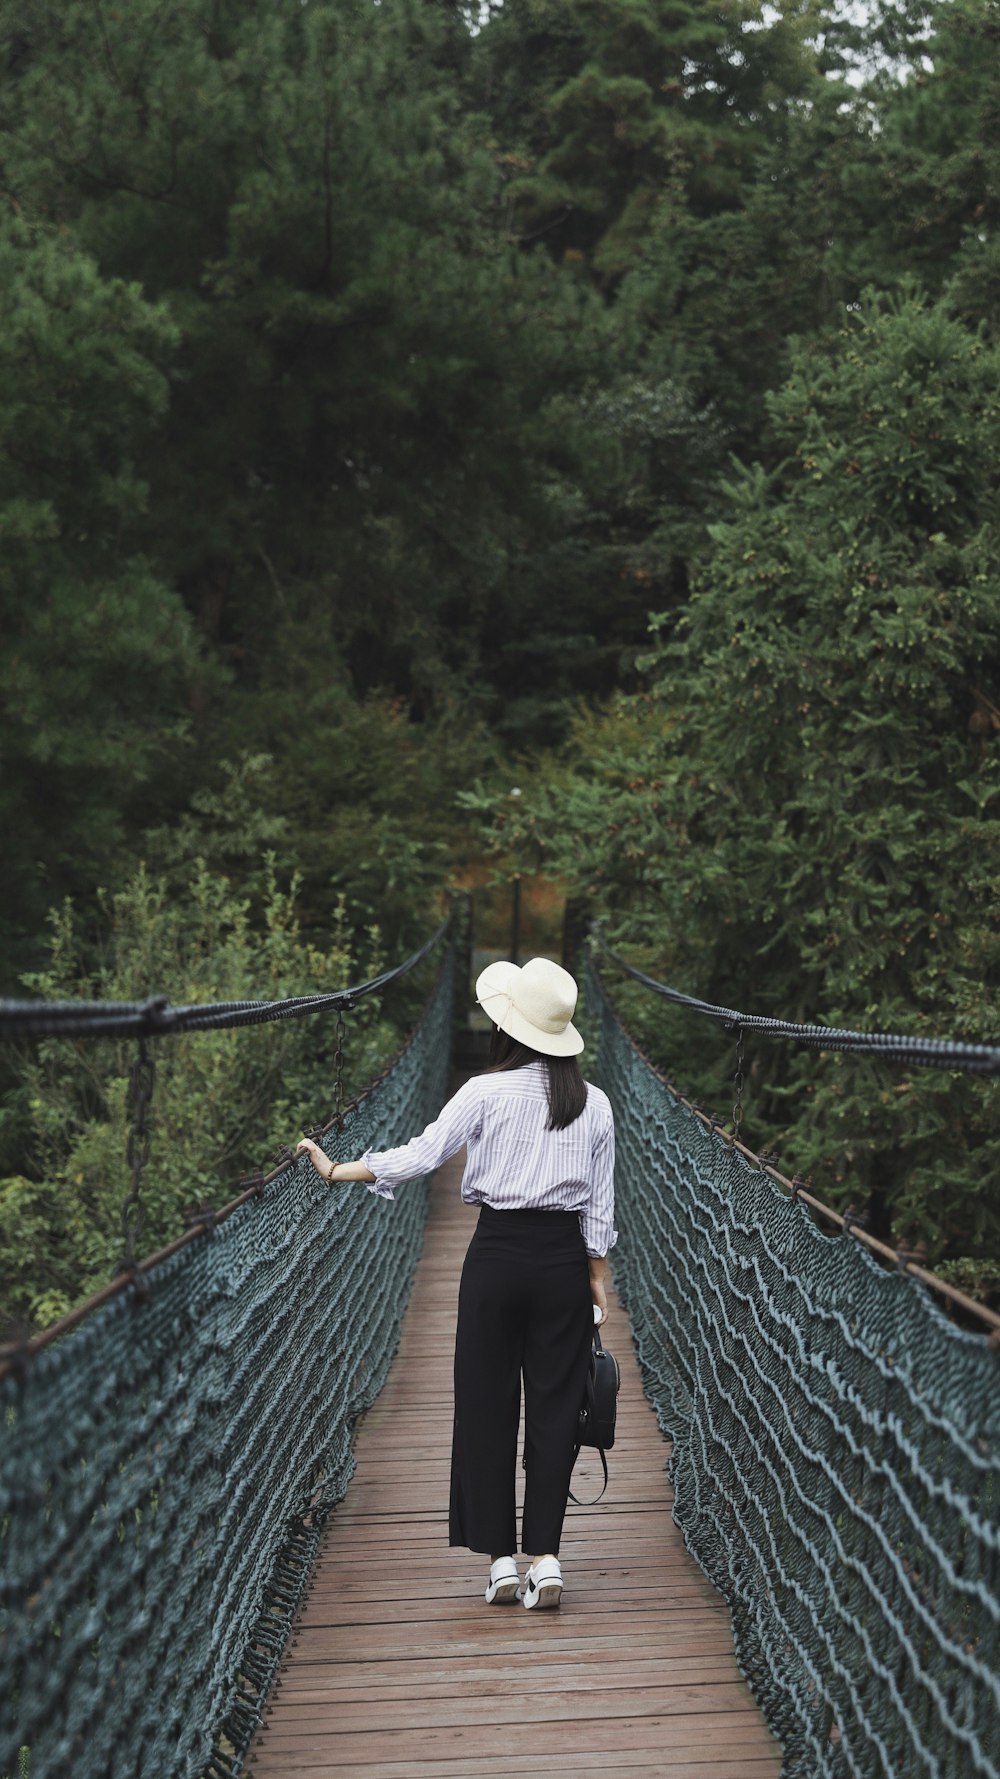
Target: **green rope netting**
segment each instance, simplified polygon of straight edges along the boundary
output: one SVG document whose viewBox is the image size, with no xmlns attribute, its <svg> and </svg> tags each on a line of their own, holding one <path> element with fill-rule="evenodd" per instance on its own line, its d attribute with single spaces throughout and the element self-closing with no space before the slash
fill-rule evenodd
<svg viewBox="0 0 1000 1779">
<path fill-rule="evenodd" d="M 677 1099 L 640 1057 L 619 1025 L 591 968 L 587 999 L 600 1017 L 600 1077 L 615 1110 L 618 1153 L 616 1283 L 628 1310 L 650 1399 L 673 1446 L 668 1468 L 675 1494 L 673 1513 L 689 1548 L 731 1607 L 739 1664 L 784 1750 L 783 1779 L 1000 1779 L 1000 1358 L 983 1336 L 955 1328 L 916 1280 L 883 1270 L 857 1241 L 822 1234 L 808 1213 Z"/>
<path fill-rule="evenodd" d="M 421 1243 L 427 1194 L 417 1183 L 386 1203 L 359 1185 L 324 1186 L 305 1159 L 219 1225 L 212 1237 L 190 1244 L 152 1270 L 148 1303 L 122 1293 L 0 1385 L 0 1772 L 11 1779 L 192 1779 L 240 1770 L 330 1509 L 342 1498 L 354 1467 L 351 1436 L 358 1417 L 376 1398 L 393 1355 Z M 324 1146 L 334 1160 L 405 1140 L 436 1114 L 447 1093 L 455 964 L 451 953 L 416 1033 L 394 1068 Z"/>
</svg>

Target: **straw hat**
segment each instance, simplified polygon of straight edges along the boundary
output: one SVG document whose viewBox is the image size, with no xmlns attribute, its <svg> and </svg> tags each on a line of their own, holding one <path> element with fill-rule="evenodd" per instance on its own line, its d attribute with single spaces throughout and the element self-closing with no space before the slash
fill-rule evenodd
<svg viewBox="0 0 1000 1779">
<path fill-rule="evenodd" d="M 584 1041 L 571 1022 L 577 999 L 577 985 L 573 977 L 558 965 L 545 958 L 530 959 L 522 968 L 504 960 L 490 965 L 480 975 L 476 984 L 476 998 L 494 1024 L 514 1039 L 546 1055 L 567 1056 L 579 1054 L 584 1049 Z"/>
</svg>

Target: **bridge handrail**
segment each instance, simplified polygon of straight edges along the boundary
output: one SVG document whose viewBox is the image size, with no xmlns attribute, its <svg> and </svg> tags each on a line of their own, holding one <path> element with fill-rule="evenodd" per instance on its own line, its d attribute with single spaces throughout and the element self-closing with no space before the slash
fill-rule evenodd
<svg viewBox="0 0 1000 1779">
<path fill-rule="evenodd" d="M 390 1206 L 355 1184 L 324 1184 L 307 1157 L 288 1153 L 270 1175 L 261 1175 L 222 1213 L 213 1213 L 158 1258 L 155 1287 L 146 1299 L 115 1292 L 70 1340 L 56 1342 L 0 1380 L 0 1774 L 73 1772 L 77 1779 L 96 1779 L 123 1770 L 169 1773 L 179 1779 L 236 1779 L 258 1722 L 330 1511 L 343 1496 L 353 1468 L 353 1427 L 380 1389 L 396 1344 L 421 1241 L 428 1195 L 416 1181 Z M 446 1093 L 458 948 L 451 942 L 415 1033 L 386 1074 L 318 1133 L 331 1161 L 403 1141 L 437 1112 Z"/>
<path fill-rule="evenodd" d="M 870 1033 L 812 1023 L 793 1022 L 710 1003 L 661 982 L 633 966 L 609 945 L 596 922 L 592 932 L 601 950 L 630 978 L 675 1004 L 722 1022 L 727 1030 L 751 1032 L 758 1036 L 785 1038 L 805 1046 L 833 1052 L 871 1054 L 908 1061 L 920 1066 L 989 1074 L 1000 1074 L 1000 1046 L 961 1040 L 878 1032 Z"/>
<path fill-rule="evenodd" d="M 134 1035 L 153 1036 L 166 1033 L 228 1029 L 299 1017 L 323 1010 L 348 1011 L 366 997 L 381 990 L 417 966 L 438 944 L 450 925 L 447 917 L 427 941 L 408 958 L 364 982 L 339 990 L 272 1000 L 237 1000 L 173 1006 L 165 996 L 151 996 L 142 1001 L 52 1001 L 0 998 L 0 1039 L 50 1035 L 90 1037 Z"/>
<path fill-rule="evenodd" d="M 597 1079 L 613 1101 L 618 1149 L 615 1284 L 628 1313 L 648 1394 L 672 1447 L 667 1471 L 674 1486 L 673 1513 L 690 1550 L 730 1605 L 739 1665 L 784 1748 L 785 1771 L 825 1779 L 878 1772 L 888 1779 L 957 1771 L 1000 1779 L 1000 1526 L 1000 1425 L 993 1344 L 950 1321 L 913 1279 L 879 1265 L 860 1242 L 832 1240 L 745 1150 L 656 1076 L 621 1024 L 591 961 L 587 965 L 588 1005 L 599 1023 Z"/>
<path fill-rule="evenodd" d="M 270 1001 L 215 1003 L 174 1008 L 160 996 L 133 1003 L 85 1002 L 0 1001 L 0 1038 L 49 1035 L 97 1037 L 220 1029 L 328 1010 L 345 1011 L 415 968 L 429 955 L 453 927 L 454 915 L 449 915 L 416 953 L 364 983 L 325 994 Z M 189 1227 L 162 1247 L 139 1260 L 79 1304 L 30 1338 L 0 1343 L 0 1382 L 11 1372 L 20 1373 L 27 1361 L 76 1327 L 116 1295 L 134 1286 L 136 1273 L 142 1279 L 190 1243 L 203 1238 L 297 1164 L 291 1149 L 278 1153 L 270 1170 L 249 1169 L 239 1178 L 240 1192 L 221 1206 L 191 1219 Z M 341 1126 L 343 1118 L 362 1104 L 393 1071 L 415 1038 L 415 1027 L 380 1073 L 332 1119 L 309 1130 L 310 1135 L 320 1139 Z M 225 1017 L 217 1021 L 188 1017 L 221 1012 Z M 143 1023 L 151 1008 L 154 1024 Z M 248 1017 L 234 1016 L 241 1009 Z"/>
<path fill-rule="evenodd" d="M 750 1164 L 787 1192 L 792 1201 L 803 1203 L 819 1216 L 859 1242 L 880 1260 L 919 1281 L 972 1319 L 985 1323 L 990 1341 L 1000 1352 L 1000 1314 L 969 1296 L 920 1263 L 921 1249 L 912 1249 L 902 1242 L 894 1249 L 871 1234 L 851 1211 L 841 1212 L 828 1205 L 810 1190 L 807 1176 L 797 1174 L 790 1178 L 779 1169 L 767 1152 L 756 1152 L 746 1145 L 734 1131 L 724 1137 Z M 708 1131 L 717 1132 L 723 1128 L 722 1123 L 688 1098 L 643 1051 L 625 1025 L 611 1001 L 602 977 L 595 964 L 591 961 L 592 978 L 601 994 L 610 1018 L 647 1069 L 658 1080 L 677 1103 L 687 1109 Z"/>
</svg>

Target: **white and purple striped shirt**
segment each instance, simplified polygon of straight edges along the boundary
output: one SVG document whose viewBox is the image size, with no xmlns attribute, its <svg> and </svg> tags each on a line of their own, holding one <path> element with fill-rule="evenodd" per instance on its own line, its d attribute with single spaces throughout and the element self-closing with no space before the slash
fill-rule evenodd
<svg viewBox="0 0 1000 1779">
<path fill-rule="evenodd" d="M 534 1060 L 519 1069 L 477 1075 L 464 1084 L 421 1135 L 395 1149 L 365 1152 L 363 1162 L 377 1178 L 368 1189 L 391 1200 L 394 1187 L 432 1172 L 466 1144 L 467 1156 L 461 1191 L 465 1203 L 482 1203 L 496 1209 L 544 1208 L 579 1211 L 587 1253 L 603 1257 L 614 1244 L 614 1125 L 610 1104 L 603 1090 L 589 1084 L 585 1110 L 565 1129 L 548 1129 L 549 1111 L 544 1063 Z"/>
</svg>

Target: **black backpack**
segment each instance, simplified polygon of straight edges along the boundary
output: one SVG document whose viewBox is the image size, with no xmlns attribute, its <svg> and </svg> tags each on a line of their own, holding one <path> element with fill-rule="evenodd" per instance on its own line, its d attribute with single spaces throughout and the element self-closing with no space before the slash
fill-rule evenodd
<svg viewBox="0 0 1000 1779">
<path fill-rule="evenodd" d="M 598 1496 L 591 1503 L 581 1503 L 570 1489 L 570 1498 L 579 1505 L 593 1505 L 602 1498 L 608 1484 L 608 1471 L 605 1452 L 614 1446 L 617 1399 L 620 1383 L 619 1367 L 611 1352 L 603 1346 L 599 1332 L 595 1325 L 584 1397 L 580 1411 L 574 1460 L 574 1465 L 583 1446 L 595 1447 L 599 1452 L 604 1473 L 604 1483 Z"/>
</svg>

